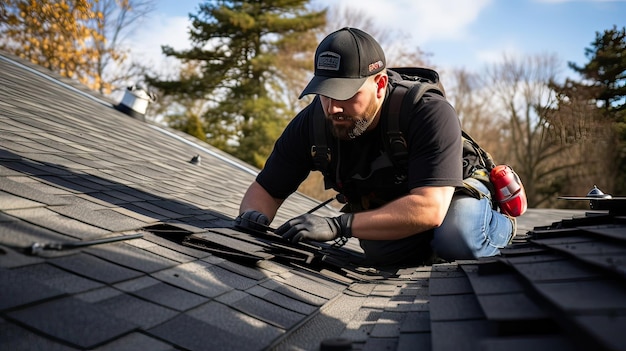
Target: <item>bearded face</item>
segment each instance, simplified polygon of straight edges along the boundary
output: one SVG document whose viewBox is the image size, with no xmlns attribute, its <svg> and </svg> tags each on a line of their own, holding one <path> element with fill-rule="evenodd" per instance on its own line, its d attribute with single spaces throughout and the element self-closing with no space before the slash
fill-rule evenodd
<svg viewBox="0 0 626 351">
<path fill-rule="evenodd" d="M 375 98 L 375 93 L 371 92 L 369 100 L 363 112 L 359 113 L 350 114 L 351 109 L 348 106 L 344 107 L 342 112 L 329 114 L 327 108 L 325 108 L 326 117 L 332 124 L 332 132 L 334 136 L 341 140 L 351 140 L 363 134 L 373 122 L 379 107 Z M 347 100 L 340 103 L 351 104 L 350 100 Z M 355 96 L 359 98 L 364 98 L 364 96 Z"/>
</svg>

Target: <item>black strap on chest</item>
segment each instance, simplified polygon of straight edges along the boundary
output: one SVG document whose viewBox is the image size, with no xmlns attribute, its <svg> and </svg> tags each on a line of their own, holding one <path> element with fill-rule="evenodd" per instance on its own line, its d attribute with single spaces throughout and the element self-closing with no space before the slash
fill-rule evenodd
<svg viewBox="0 0 626 351">
<path fill-rule="evenodd" d="M 426 78 L 422 76 L 401 74 L 403 80 L 392 84 L 392 89 L 384 112 L 386 117 L 386 140 L 383 145 L 387 145 L 387 152 L 393 164 L 398 168 L 406 168 L 408 163 L 408 144 L 402 131 L 408 130 L 409 115 L 416 104 L 418 104 L 426 92 L 433 92 L 443 96 L 445 95 L 441 86 L 438 82 L 438 76 L 436 72 L 432 71 L 434 78 Z"/>
<path fill-rule="evenodd" d="M 325 175 L 327 173 L 331 159 L 331 148 L 329 147 L 326 132 L 326 123 L 325 116 L 323 112 L 319 96 L 316 96 L 313 102 L 313 144 L 311 147 L 311 155 L 313 159 L 314 169 L 321 171 Z"/>
</svg>

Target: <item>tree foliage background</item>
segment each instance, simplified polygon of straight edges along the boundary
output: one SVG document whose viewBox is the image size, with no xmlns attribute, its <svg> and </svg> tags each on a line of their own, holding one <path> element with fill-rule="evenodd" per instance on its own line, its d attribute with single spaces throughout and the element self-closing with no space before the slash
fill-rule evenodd
<svg viewBox="0 0 626 351">
<path fill-rule="evenodd" d="M 626 195 L 626 138 L 624 116 L 626 97 L 626 42 L 623 29 L 614 28 L 596 33 L 596 37 L 585 51 L 589 62 L 582 67 L 570 62 L 569 66 L 582 76 L 581 80 L 567 79 L 562 83 L 557 82 L 559 61 L 556 56 L 547 54 L 521 58 L 503 57 L 502 61 L 487 67 L 477 74 L 461 70 L 452 73 L 452 88 L 448 90 L 465 128 L 494 156 L 497 162 L 509 164 L 518 172 L 525 186 L 530 207 L 556 207 L 587 206 L 582 203 L 568 203 L 556 198 L 565 195 L 585 195 L 595 184 L 607 193 Z"/>
<path fill-rule="evenodd" d="M 188 68 L 185 75 L 173 80 L 165 80 L 151 76 L 146 80 L 164 95 L 188 101 L 192 100 L 200 102 L 200 127 L 195 132 L 212 144 L 257 167 L 262 167 L 278 135 L 295 112 L 289 103 L 293 98 L 289 83 L 302 75 L 302 71 L 309 65 L 311 54 L 317 44 L 315 29 L 324 25 L 326 12 L 312 10 L 306 6 L 309 1 L 278 0 L 274 1 L 209 1 L 200 4 L 198 13 L 190 15 L 193 23 L 189 33 L 192 49 L 177 51 L 168 46 L 163 46 L 163 54 L 180 59 Z M 183 125 L 189 125 L 196 118 L 186 113 L 173 113 L 169 119 Z"/>
<path fill-rule="evenodd" d="M 409 34 L 388 30 L 357 9 L 333 7 L 316 9 L 308 0 L 241 1 L 200 1 L 197 13 L 189 15 L 192 23 L 188 33 L 192 49 L 179 51 L 163 45 L 163 54 L 179 59 L 182 67 L 174 76 L 158 76 L 142 65 L 128 60 L 125 40 L 136 25 L 152 11 L 153 3 L 149 0 L 6 0 L 0 3 L 0 49 L 24 58 L 69 78 L 75 79 L 104 94 L 122 89 L 127 82 L 144 80 L 160 91 L 160 101 L 151 111 L 153 115 L 164 116 L 168 124 L 224 150 L 260 169 L 285 125 L 311 98 L 296 99 L 312 75 L 313 53 L 319 41 L 327 34 L 344 26 L 359 27 L 376 37 L 385 49 L 389 66 L 425 66 L 437 69 L 419 47 L 407 46 Z M 584 50 L 588 63 L 568 63 L 568 67 L 580 77 L 560 80 L 560 58 L 549 54 L 521 57 L 503 56 L 500 62 L 491 64 L 476 72 L 460 69 L 440 72 L 449 99 L 455 107 L 464 127 L 498 162 L 512 165 L 524 182 L 530 207 L 570 207 L 579 205 L 558 200 L 560 195 L 584 195 L 595 184 L 604 191 L 616 195 L 626 195 L 626 29 L 614 27 L 597 32 Z M 323 189 L 321 175 L 315 171 L 298 190 L 324 201 L 335 193 Z"/>
<path fill-rule="evenodd" d="M 65 77 L 74 79 L 101 93 L 109 94 L 125 83 L 134 70 L 139 73 L 145 71 L 135 64 L 119 70 L 114 68 L 125 63 L 127 51 L 120 44 L 125 35 L 129 34 L 139 18 L 146 16 L 153 8 L 151 1 L 130 0 L 5 0 L 0 8 L 0 49 L 8 52 L 56 72 Z"/>
</svg>

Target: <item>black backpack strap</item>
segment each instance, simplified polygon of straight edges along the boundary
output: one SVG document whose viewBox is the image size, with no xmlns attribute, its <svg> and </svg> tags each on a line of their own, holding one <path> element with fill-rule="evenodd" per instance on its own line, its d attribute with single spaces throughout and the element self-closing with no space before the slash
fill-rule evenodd
<svg viewBox="0 0 626 351">
<path fill-rule="evenodd" d="M 387 104 L 385 112 L 387 120 L 386 139 L 384 142 L 388 149 L 388 154 L 393 164 L 400 167 L 406 166 L 408 162 L 408 147 L 400 126 L 400 117 L 403 99 L 409 89 L 406 85 L 400 84 L 395 84 L 392 89 Z"/>
<path fill-rule="evenodd" d="M 331 157 L 331 151 L 327 141 L 325 117 L 323 113 L 319 99 L 319 97 L 316 97 L 313 102 L 313 139 L 313 143 L 311 147 L 311 154 L 315 169 L 321 171 L 325 176 L 328 170 Z"/>
<path fill-rule="evenodd" d="M 385 110 L 387 122 L 386 136 L 387 140 L 385 143 L 388 147 L 388 154 L 393 163 L 396 167 L 405 168 L 408 163 L 408 146 L 402 131 L 408 129 L 408 116 L 414 105 L 420 101 L 426 92 L 432 91 L 444 96 L 444 92 L 440 89 L 440 85 L 428 81 L 412 80 L 404 80 L 395 84 L 392 89 Z"/>
</svg>

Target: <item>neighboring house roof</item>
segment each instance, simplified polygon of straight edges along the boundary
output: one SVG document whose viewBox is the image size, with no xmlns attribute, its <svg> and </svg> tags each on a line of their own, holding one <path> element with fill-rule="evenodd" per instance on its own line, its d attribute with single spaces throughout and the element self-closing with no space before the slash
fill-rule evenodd
<svg viewBox="0 0 626 351">
<path fill-rule="evenodd" d="M 241 198 L 257 171 L 233 157 L 187 135 L 162 126 L 134 119 L 113 108 L 115 103 L 75 83 L 6 54 L 0 54 L 0 345 L 6 350 L 136 350 L 310 350 L 321 349 L 388 350 L 510 350 L 626 349 L 626 221 L 622 210 L 599 216 L 577 211 L 531 209 L 517 221 L 521 238 L 495 258 L 396 269 L 361 266 L 359 245 L 352 239 L 343 249 L 327 244 L 287 244 L 271 233 L 247 233 L 232 227 Z M 286 200 L 274 224 L 313 209 L 320 203 L 298 193 Z M 315 213 L 336 216 L 336 211 L 325 206 Z M 199 154 L 201 163 L 189 162 Z"/>
</svg>

